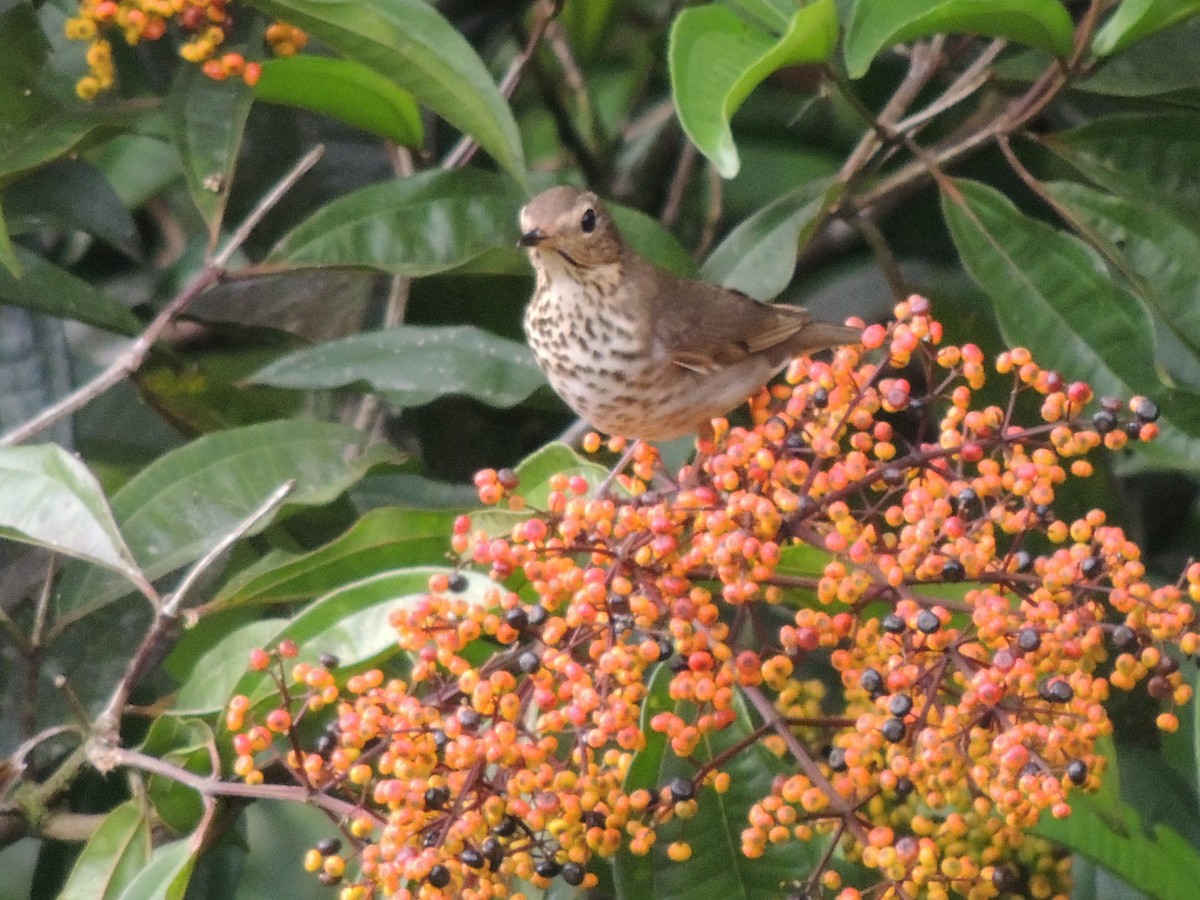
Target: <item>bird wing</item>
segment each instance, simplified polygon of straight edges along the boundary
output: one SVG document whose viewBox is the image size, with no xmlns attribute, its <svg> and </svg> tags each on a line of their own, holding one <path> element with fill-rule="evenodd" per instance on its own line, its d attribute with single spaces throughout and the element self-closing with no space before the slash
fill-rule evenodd
<svg viewBox="0 0 1200 900">
<path fill-rule="evenodd" d="M 746 357 L 780 347 L 779 362 L 783 362 L 787 355 L 781 346 L 811 321 L 808 312 L 797 307 L 763 304 L 741 292 L 699 281 L 672 281 L 665 285 L 671 289 L 657 293 L 655 333 L 662 349 L 676 365 L 702 373 L 712 372 L 733 364 Z"/>
</svg>

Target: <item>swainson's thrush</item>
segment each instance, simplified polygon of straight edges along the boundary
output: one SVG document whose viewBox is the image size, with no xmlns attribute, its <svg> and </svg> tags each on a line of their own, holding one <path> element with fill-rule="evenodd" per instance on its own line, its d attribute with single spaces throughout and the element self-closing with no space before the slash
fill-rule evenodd
<svg viewBox="0 0 1200 900">
<path fill-rule="evenodd" d="M 571 409 L 600 431 L 629 438 L 666 440 L 707 430 L 710 420 L 738 406 L 796 356 L 857 341 L 862 334 L 855 328 L 813 321 L 805 309 L 761 303 L 740 292 L 706 282 L 680 278 L 644 260 L 627 246 L 608 211 L 594 193 L 560 185 L 540 193 L 520 211 L 521 246 L 527 248 L 537 276 L 536 288 L 523 320 L 527 339 L 550 384 Z"/>
</svg>

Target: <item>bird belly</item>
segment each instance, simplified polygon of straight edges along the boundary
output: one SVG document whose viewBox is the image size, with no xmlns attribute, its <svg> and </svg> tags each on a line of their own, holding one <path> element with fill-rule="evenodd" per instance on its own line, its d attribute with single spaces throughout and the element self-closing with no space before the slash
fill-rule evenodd
<svg viewBox="0 0 1200 900">
<path fill-rule="evenodd" d="M 738 406 L 783 367 L 755 354 L 712 372 L 698 372 L 676 365 L 665 353 L 656 353 L 644 336 L 646 329 L 617 304 L 610 295 L 599 298 L 575 284 L 550 292 L 541 284 L 524 317 L 527 341 L 553 389 L 575 413 L 601 432 L 632 438 L 667 440 L 698 432 L 709 420 Z"/>
</svg>

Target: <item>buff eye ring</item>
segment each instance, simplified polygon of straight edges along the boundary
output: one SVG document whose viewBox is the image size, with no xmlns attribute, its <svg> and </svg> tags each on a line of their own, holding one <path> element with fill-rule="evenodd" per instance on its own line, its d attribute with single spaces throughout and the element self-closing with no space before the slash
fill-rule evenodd
<svg viewBox="0 0 1200 900">
<path fill-rule="evenodd" d="M 597 219 L 594 209 L 589 208 L 584 211 L 582 216 L 580 226 L 582 231 L 586 234 L 590 234 L 595 230 Z"/>
</svg>

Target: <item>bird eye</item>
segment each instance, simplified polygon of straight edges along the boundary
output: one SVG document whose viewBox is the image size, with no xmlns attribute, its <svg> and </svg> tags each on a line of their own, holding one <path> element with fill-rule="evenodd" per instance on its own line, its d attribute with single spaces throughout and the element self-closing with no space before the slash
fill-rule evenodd
<svg viewBox="0 0 1200 900">
<path fill-rule="evenodd" d="M 581 219 L 580 227 L 585 234 L 590 234 L 595 230 L 597 219 L 595 211 L 591 208 L 587 208 L 584 212 Z"/>
</svg>

